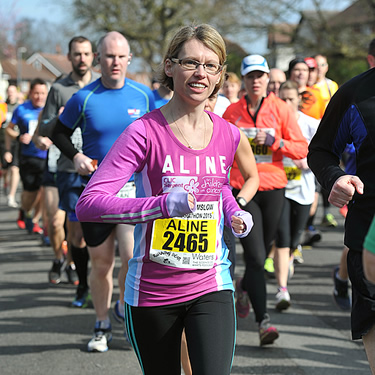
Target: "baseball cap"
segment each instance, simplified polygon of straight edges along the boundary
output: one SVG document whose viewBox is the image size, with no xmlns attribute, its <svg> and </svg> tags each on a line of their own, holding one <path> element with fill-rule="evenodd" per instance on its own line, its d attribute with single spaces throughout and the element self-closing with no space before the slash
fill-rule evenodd
<svg viewBox="0 0 375 375">
<path fill-rule="evenodd" d="M 316 60 L 314 58 L 310 57 L 307 57 L 303 60 L 305 61 L 309 68 L 314 69 L 318 67 L 317 64 Z"/>
<path fill-rule="evenodd" d="M 263 56 L 259 55 L 250 55 L 245 57 L 242 61 L 241 68 L 241 75 L 244 76 L 250 72 L 255 71 L 261 71 L 266 73 L 270 72 L 268 64 L 266 60 Z"/>
</svg>

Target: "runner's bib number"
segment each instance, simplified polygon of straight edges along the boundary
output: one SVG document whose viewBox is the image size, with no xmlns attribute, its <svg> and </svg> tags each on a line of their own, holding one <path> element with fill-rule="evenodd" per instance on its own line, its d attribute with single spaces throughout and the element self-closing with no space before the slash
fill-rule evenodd
<svg viewBox="0 0 375 375">
<path fill-rule="evenodd" d="M 150 259 L 155 262 L 169 266 L 179 268 L 211 269 L 214 266 L 216 258 L 216 233 L 218 213 L 218 202 L 202 202 L 197 204 L 197 211 L 183 218 L 160 219 L 156 220 L 153 224 L 152 238 L 150 250 Z"/>
<path fill-rule="evenodd" d="M 272 163 L 272 150 L 268 146 L 264 145 L 255 144 L 254 139 L 259 131 L 261 130 L 275 137 L 275 129 L 271 128 L 260 128 L 262 129 L 254 128 L 241 128 L 247 137 L 250 143 L 257 164 L 258 163 Z"/>
<path fill-rule="evenodd" d="M 301 177 L 302 175 L 302 170 L 297 167 L 294 163 L 293 160 L 287 157 L 284 157 L 283 160 L 284 169 L 288 180 L 287 189 L 291 189 L 301 185 L 302 183 Z"/>
</svg>

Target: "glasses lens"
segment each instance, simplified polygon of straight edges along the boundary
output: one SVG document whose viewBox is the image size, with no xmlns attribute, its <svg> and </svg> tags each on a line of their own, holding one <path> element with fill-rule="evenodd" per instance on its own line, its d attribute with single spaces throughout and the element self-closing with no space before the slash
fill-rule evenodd
<svg viewBox="0 0 375 375">
<path fill-rule="evenodd" d="M 207 73 L 214 74 L 218 73 L 220 69 L 220 65 L 219 64 L 209 63 L 205 65 L 205 69 Z"/>
<path fill-rule="evenodd" d="M 182 62 L 181 63 L 182 67 L 188 70 L 193 70 L 198 68 L 199 63 L 195 62 L 194 60 L 188 59 L 184 59 L 180 61 Z"/>
<path fill-rule="evenodd" d="M 190 59 L 183 59 L 179 61 L 181 62 L 180 63 L 183 68 L 187 70 L 193 70 L 198 69 L 199 65 L 203 65 L 204 68 L 207 73 L 212 74 L 217 74 L 221 69 L 221 65 L 213 63 L 202 64 L 194 60 Z"/>
</svg>

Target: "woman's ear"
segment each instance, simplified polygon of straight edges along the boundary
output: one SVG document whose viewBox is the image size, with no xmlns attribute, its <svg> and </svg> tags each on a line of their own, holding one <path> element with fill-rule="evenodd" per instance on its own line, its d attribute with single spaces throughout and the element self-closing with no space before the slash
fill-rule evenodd
<svg viewBox="0 0 375 375">
<path fill-rule="evenodd" d="M 166 59 L 164 65 L 164 71 L 166 75 L 166 76 L 171 77 L 172 77 L 172 66 L 173 64 L 170 59 Z"/>
</svg>

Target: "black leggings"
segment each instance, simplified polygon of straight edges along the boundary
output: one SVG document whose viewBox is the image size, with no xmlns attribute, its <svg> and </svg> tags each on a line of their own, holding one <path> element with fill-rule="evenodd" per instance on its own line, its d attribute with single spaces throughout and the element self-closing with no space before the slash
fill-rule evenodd
<svg viewBox="0 0 375 375">
<path fill-rule="evenodd" d="M 277 233 L 276 246 L 280 248 L 285 248 L 289 247 L 292 251 L 297 248 L 298 244 L 300 243 L 300 239 L 307 222 L 309 215 L 311 204 L 307 205 L 302 205 L 295 201 L 286 197 L 284 201 L 284 206 L 282 212 Z"/>
<path fill-rule="evenodd" d="M 252 214 L 254 225 L 251 231 L 247 237 L 240 239 L 244 252 L 244 256 L 246 268 L 242 284 L 242 288 L 247 291 L 255 313 L 256 322 L 261 322 L 264 318 L 264 314 L 267 312 L 266 307 L 266 284 L 264 272 L 264 262 L 272 247 L 272 244 L 275 239 L 280 218 L 284 202 L 284 189 L 278 189 L 269 191 L 258 191 L 251 201 L 243 208 Z M 238 194 L 238 190 L 232 189 L 235 196 Z"/>
<path fill-rule="evenodd" d="M 225 290 L 206 294 L 189 302 L 170 305 L 153 307 L 133 307 L 125 303 L 125 314 L 126 330 L 144 375 L 177 375 L 181 374 L 181 337 L 184 327 L 186 336 L 190 361 L 194 375 L 230 375 L 234 354 L 236 324 L 233 291 Z"/>
</svg>

